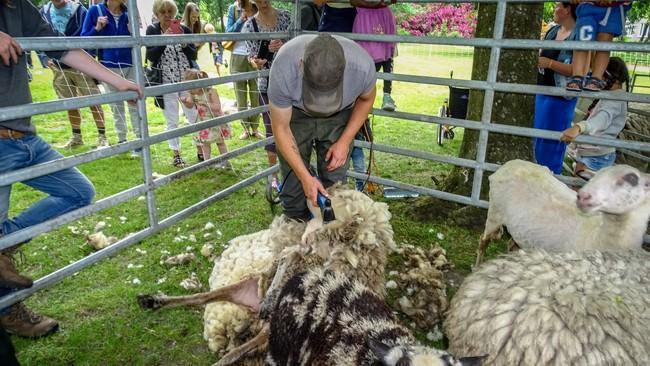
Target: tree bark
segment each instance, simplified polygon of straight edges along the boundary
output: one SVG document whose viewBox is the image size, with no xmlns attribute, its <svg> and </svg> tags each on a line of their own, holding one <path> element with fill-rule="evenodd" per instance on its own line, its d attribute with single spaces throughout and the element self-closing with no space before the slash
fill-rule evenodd
<svg viewBox="0 0 650 366">
<path fill-rule="evenodd" d="M 494 100 L 491 121 L 509 125 L 529 127 L 533 126 L 534 102 L 534 95 L 496 92 Z M 501 49 L 497 82 L 536 84 L 538 50 L 523 50 Z M 506 11 L 504 38 L 513 39 L 539 39 L 543 12 L 543 4 L 520 4 L 508 3 Z M 530 138 L 490 133 L 488 140 L 486 162 L 501 163 L 513 159 L 521 159 L 532 160 L 532 142 Z M 472 187 L 473 171 L 467 168 L 455 167 L 442 185 L 442 189 L 449 192 L 470 196 Z M 476 38 L 492 38 L 497 5 L 493 4 L 479 3 Z M 487 80 L 490 55 L 490 48 L 475 48 L 472 75 L 472 80 Z M 475 160 L 480 131 L 466 129 L 460 149 L 459 157 Z M 470 90 L 467 119 L 480 122 L 483 108 L 484 90 Z M 488 187 L 484 175 L 482 197 L 485 197 Z"/>
</svg>

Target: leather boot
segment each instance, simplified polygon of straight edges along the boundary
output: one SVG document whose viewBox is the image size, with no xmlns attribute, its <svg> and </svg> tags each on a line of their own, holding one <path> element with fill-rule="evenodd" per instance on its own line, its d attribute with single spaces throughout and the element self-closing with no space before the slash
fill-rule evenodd
<svg viewBox="0 0 650 366">
<path fill-rule="evenodd" d="M 58 330 L 58 322 L 54 319 L 37 314 L 28 309 L 21 301 L 11 306 L 8 314 L 0 316 L 0 324 L 8 333 L 23 337 L 36 338 L 46 336 L 55 332 Z"/>
<path fill-rule="evenodd" d="M 0 287 L 13 288 L 19 289 L 31 287 L 33 283 L 32 279 L 28 277 L 19 274 L 13 259 L 13 248 L 0 252 Z"/>
</svg>

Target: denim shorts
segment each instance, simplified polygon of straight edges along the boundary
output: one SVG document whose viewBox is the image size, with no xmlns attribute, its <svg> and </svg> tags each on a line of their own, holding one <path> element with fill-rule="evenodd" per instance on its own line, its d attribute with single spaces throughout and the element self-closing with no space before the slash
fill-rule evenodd
<svg viewBox="0 0 650 366">
<path fill-rule="evenodd" d="M 613 165 L 615 161 L 616 157 L 616 153 L 612 151 L 612 153 L 604 155 L 596 156 L 576 156 L 576 161 L 585 165 L 589 170 L 596 171 Z"/>
</svg>

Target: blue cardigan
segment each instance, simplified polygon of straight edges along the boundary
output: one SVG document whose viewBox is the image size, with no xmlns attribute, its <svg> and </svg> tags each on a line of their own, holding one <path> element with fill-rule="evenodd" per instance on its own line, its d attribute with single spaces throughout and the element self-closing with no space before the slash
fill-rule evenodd
<svg viewBox="0 0 650 366">
<path fill-rule="evenodd" d="M 116 24 L 115 20 L 104 3 L 100 3 L 89 8 L 84 21 L 81 36 L 129 36 L 128 23 L 128 15 L 126 6 L 121 7 L 123 12 L 119 19 L 119 24 Z M 129 67 L 132 66 L 132 56 L 130 48 L 111 48 L 100 50 L 100 60 L 103 65 L 109 68 Z M 99 16 L 107 16 L 108 20 L 108 24 L 99 32 L 94 29 Z"/>
</svg>

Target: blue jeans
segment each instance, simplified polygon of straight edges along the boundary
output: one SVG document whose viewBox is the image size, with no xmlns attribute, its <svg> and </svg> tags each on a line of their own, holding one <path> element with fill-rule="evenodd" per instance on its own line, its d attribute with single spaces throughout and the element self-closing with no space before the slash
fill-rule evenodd
<svg viewBox="0 0 650 366">
<path fill-rule="evenodd" d="M 616 154 L 617 153 L 613 152 L 605 155 L 593 156 L 576 156 L 575 160 L 585 165 L 589 169 L 593 171 L 597 171 L 602 169 L 613 165 L 616 159 Z"/>
<path fill-rule="evenodd" d="M 64 170 L 27 180 L 22 183 L 48 194 L 45 198 L 37 202 L 12 219 L 8 219 L 11 186 L 0 186 L 0 230 L 5 235 L 38 224 L 91 203 L 95 193 L 92 183 L 76 168 L 69 168 Z M 9 172 L 62 158 L 64 157 L 38 136 L 29 135 L 19 139 L 0 139 L 0 154 L 2 161 L 0 168 L 0 174 Z"/>
<path fill-rule="evenodd" d="M 366 169 L 363 149 L 355 146 L 352 150 L 351 157 L 352 162 L 354 171 L 358 173 L 365 173 Z M 364 179 L 356 179 L 356 190 L 363 191 L 364 183 Z"/>
</svg>

